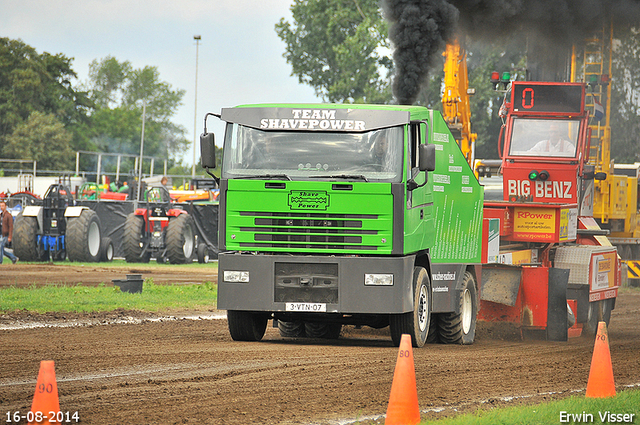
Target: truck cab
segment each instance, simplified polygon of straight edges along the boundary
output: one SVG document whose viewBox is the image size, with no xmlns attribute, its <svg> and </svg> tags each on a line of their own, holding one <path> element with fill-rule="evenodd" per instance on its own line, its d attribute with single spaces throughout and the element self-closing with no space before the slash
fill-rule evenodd
<svg viewBox="0 0 640 425">
<path fill-rule="evenodd" d="M 422 346 L 438 327 L 434 317 L 443 317 L 443 329 L 464 315 L 466 322 L 443 336 L 452 342 L 473 341 L 477 308 L 477 286 L 474 264 L 479 264 L 482 223 L 482 190 L 439 112 L 416 106 L 262 104 L 223 109 L 219 117 L 226 122 L 220 183 L 218 308 L 227 310 L 231 337 L 237 340 L 261 340 L 269 319 L 275 320 L 282 336 L 337 338 L 344 324 L 390 327 L 393 343 L 399 344 L 403 332 L 411 335 L 414 346 Z M 211 166 L 214 138 L 205 132 L 201 139 L 203 165 Z"/>
</svg>

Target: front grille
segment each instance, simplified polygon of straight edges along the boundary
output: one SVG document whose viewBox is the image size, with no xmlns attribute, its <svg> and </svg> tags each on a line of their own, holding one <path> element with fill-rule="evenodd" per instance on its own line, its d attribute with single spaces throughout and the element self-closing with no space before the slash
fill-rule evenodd
<svg viewBox="0 0 640 425">
<path fill-rule="evenodd" d="M 252 226 L 242 226 L 240 231 L 253 233 L 253 242 L 240 242 L 238 246 L 246 248 L 284 248 L 293 249 L 300 248 L 330 250 L 378 250 L 377 245 L 363 245 L 363 235 L 377 235 L 379 231 L 374 229 L 363 229 L 363 222 L 377 220 L 379 215 L 371 214 L 342 214 L 308 213 L 241 212 L 240 216 L 254 217 Z"/>
</svg>

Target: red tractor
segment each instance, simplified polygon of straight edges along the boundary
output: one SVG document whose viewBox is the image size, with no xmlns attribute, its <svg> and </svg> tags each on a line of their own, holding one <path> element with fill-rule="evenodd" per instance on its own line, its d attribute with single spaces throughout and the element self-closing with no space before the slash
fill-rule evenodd
<svg viewBox="0 0 640 425">
<path fill-rule="evenodd" d="M 146 201 L 146 208 L 138 208 L 126 218 L 124 227 L 123 244 L 124 255 L 127 262 L 148 262 L 152 256 L 160 263 L 169 262 L 173 264 L 179 264 L 191 261 L 194 255 L 196 243 L 195 221 L 184 209 L 172 208 L 168 191 L 163 187 L 149 189 L 145 195 Z"/>
</svg>

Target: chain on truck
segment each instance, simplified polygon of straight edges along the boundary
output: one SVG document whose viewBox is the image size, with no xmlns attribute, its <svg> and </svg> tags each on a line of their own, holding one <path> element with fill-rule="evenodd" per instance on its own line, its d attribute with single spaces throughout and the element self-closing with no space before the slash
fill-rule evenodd
<svg viewBox="0 0 640 425">
<path fill-rule="evenodd" d="M 248 105 L 224 109 L 218 114 L 207 114 L 201 142 L 202 167 L 215 168 L 214 135 L 206 132 L 207 116 L 214 115 L 226 122 L 220 183 L 218 307 L 227 311 L 230 334 L 234 340 L 254 341 L 262 338 L 269 320 L 274 319 L 283 337 L 338 338 L 343 325 L 389 327 L 393 343 L 399 345 L 402 334 L 410 334 L 416 348 L 436 339 L 446 343 L 472 344 L 475 334 L 481 254 L 483 191 L 439 112 L 415 106 L 353 105 Z"/>
</svg>

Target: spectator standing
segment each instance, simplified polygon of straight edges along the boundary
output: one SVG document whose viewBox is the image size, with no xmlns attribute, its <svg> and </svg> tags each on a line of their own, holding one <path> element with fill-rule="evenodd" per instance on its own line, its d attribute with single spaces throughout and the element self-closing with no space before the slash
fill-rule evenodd
<svg viewBox="0 0 640 425">
<path fill-rule="evenodd" d="M 4 201 L 0 201 L 0 226 L 2 230 L 0 238 L 0 264 L 2 264 L 4 256 L 7 256 L 14 264 L 18 261 L 18 257 L 15 256 L 12 252 L 5 250 L 5 245 L 12 242 L 13 230 L 13 218 L 11 214 L 7 209 L 6 202 Z"/>
</svg>

